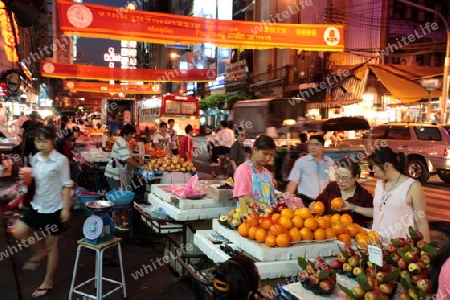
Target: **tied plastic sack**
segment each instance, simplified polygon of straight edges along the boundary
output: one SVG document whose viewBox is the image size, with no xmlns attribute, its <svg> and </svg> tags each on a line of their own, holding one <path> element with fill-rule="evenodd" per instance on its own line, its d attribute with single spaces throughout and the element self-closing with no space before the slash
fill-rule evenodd
<svg viewBox="0 0 450 300">
<path fill-rule="evenodd" d="M 285 201 L 288 208 L 293 209 L 301 208 L 305 207 L 301 198 L 297 197 L 291 197 Z"/>
<path fill-rule="evenodd" d="M 205 194 L 205 191 L 201 190 L 196 187 L 198 182 L 198 176 L 197 174 L 193 176 L 192 177 L 186 185 L 186 186 L 182 187 L 174 184 L 167 188 L 162 189 L 164 190 L 164 191 L 172 193 L 178 196 L 183 198 L 196 199 L 202 198 Z"/>
</svg>

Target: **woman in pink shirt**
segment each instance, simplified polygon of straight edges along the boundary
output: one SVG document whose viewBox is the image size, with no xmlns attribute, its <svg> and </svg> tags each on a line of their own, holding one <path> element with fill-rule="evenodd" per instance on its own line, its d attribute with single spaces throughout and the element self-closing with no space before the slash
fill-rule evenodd
<svg viewBox="0 0 450 300">
<path fill-rule="evenodd" d="M 276 148 L 273 138 L 266 135 L 260 135 L 255 141 L 253 146 L 251 159 L 241 164 L 234 173 L 234 181 L 233 198 L 243 197 L 248 205 L 253 202 L 257 204 L 260 210 L 263 210 L 275 202 L 274 195 L 274 187 L 271 174 L 264 166 L 270 162 L 274 155 Z"/>
</svg>

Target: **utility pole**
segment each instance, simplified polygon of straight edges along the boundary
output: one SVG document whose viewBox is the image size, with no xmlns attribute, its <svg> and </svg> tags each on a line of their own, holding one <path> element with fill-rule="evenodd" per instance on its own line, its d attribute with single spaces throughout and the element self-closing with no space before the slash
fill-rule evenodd
<svg viewBox="0 0 450 300">
<path fill-rule="evenodd" d="M 449 89 L 448 84 L 448 80 L 450 64 L 450 28 L 448 23 L 445 18 L 442 14 L 435 10 L 412 2 L 407 0 L 398 0 L 398 1 L 408 5 L 410 5 L 423 10 L 434 13 L 436 15 L 443 21 L 447 35 L 447 39 L 445 59 L 443 76 L 442 85 L 442 95 L 440 100 L 441 118 L 441 123 L 446 125 L 446 119 L 447 101 Z"/>
</svg>

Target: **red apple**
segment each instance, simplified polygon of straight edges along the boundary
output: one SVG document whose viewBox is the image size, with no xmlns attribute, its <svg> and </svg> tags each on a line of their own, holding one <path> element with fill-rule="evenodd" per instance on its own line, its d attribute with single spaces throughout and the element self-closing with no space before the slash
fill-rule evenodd
<svg viewBox="0 0 450 300">
<path fill-rule="evenodd" d="M 333 280 L 329 278 L 324 280 L 319 283 L 319 286 L 322 290 L 329 291 L 334 288 L 335 284 L 335 280 L 334 282 Z"/>
<path fill-rule="evenodd" d="M 357 276 L 364 273 L 364 272 L 363 268 L 356 266 L 355 268 L 354 266 L 352 273 L 356 276 Z"/>
<path fill-rule="evenodd" d="M 408 271 L 413 275 L 415 275 L 421 273 L 422 269 L 417 263 L 410 263 L 408 266 Z"/>
<path fill-rule="evenodd" d="M 406 270 L 402 270 L 400 273 L 400 277 L 406 280 L 406 278 L 409 278 L 410 276 L 409 272 Z"/>
<path fill-rule="evenodd" d="M 359 286 L 355 286 L 352 290 L 353 295 L 358 299 L 363 299 L 365 294 L 365 293 L 361 286 L 357 285 Z"/>
<path fill-rule="evenodd" d="M 405 256 L 408 262 L 409 261 L 411 263 L 416 263 L 419 259 L 419 258 L 418 254 L 412 251 L 409 251 L 405 253 Z"/>
<path fill-rule="evenodd" d="M 428 243 L 424 240 L 422 239 L 417 242 L 417 247 L 422 250 L 427 244 Z"/>
<path fill-rule="evenodd" d="M 429 271 L 426 269 L 422 269 L 422 271 L 418 274 L 416 274 L 411 276 L 411 280 L 416 283 L 420 280 L 423 279 L 427 279 L 429 276 Z"/>
<path fill-rule="evenodd" d="M 406 240 L 403 238 L 395 238 L 397 239 L 393 239 L 392 242 L 396 245 L 398 246 L 396 247 L 402 247 L 406 245 Z"/>
<path fill-rule="evenodd" d="M 407 238 L 406 240 L 406 244 L 411 246 L 415 246 L 415 242 L 416 242 L 415 240 L 411 238 Z"/>
<path fill-rule="evenodd" d="M 346 246 L 344 249 L 344 252 L 351 256 L 353 256 L 355 254 L 355 250 L 350 246 Z"/>
<path fill-rule="evenodd" d="M 320 281 L 319 278 L 314 275 L 311 275 L 309 278 L 310 282 L 313 284 L 319 284 Z"/>
<path fill-rule="evenodd" d="M 417 263 L 422 269 L 426 268 L 426 263 L 421 259 L 420 258 L 417 262 Z"/>
<path fill-rule="evenodd" d="M 386 272 L 389 270 L 389 265 L 388 263 L 384 261 L 382 267 L 381 266 L 381 271 Z"/>
<path fill-rule="evenodd" d="M 392 252 L 391 257 L 394 262 L 398 262 L 401 257 L 400 256 L 398 253 L 393 253 Z"/>
<path fill-rule="evenodd" d="M 372 290 L 373 289 L 377 286 L 376 281 L 374 278 L 369 277 L 365 278 L 367 279 L 368 283 Z"/>
<path fill-rule="evenodd" d="M 367 266 L 365 273 L 366 273 L 368 277 L 373 278 L 375 278 L 376 274 L 376 270 L 374 266 L 369 266 L 368 268 Z"/>
<path fill-rule="evenodd" d="M 387 283 L 380 284 L 380 288 L 382 293 L 386 295 L 389 295 L 393 293 L 393 286 L 391 284 Z"/>
<path fill-rule="evenodd" d="M 303 281 L 309 279 L 309 274 L 304 270 L 303 269 L 300 273 L 300 277 L 302 280 Z"/>
<path fill-rule="evenodd" d="M 322 269 L 322 266 L 327 264 L 323 258 L 319 257 L 318 257 L 314 260 L 314 264 L 315 268 L 320 269 Z"/>
<path fill-rule="evenodd" d="M 408 265 L 405 259 L 404 258 L 400 258 L 397 263 L 399 268 L 402 270 L 406 270 L 408 267 Z"/>
<path fill-rule="evenodd" d="M 416 255 L 420 255 L 421 249 L 419 247 L 415 246 L 414 245 L 411 249 L 412 252 L 418 254 Z"/>
<path fill-rule="evenodd" d="M 387 247 L 387 251 L 390 253 L 396 253 L 397 249 L 397 248 L 394 244 L 390 243 Z"/>
<path fill-rule="evenodd" d="M 311 275 L 315 274 L 316 270 L 312 264 L 313 263 L 307 263 L 306 270 L 309 275 Z"/>
<path fill-rule="evenodd" d="M 427 293 L 431 290 L 431 283 L 429 279 L 419 279 L 421 280 L 417 281 L 417 285 L 418 289 L 419 289 Z"/>
<path fill-rule="evenodd" d="M 424 237 L 423 233 L 421 231 L 417 230 L 416 231 L 418 238 L 418 240 L 422 240 Z"/>
<path fill-rule="evenodd" d="M 343 265 L 343 263 L 342 263 L 337 259 L 333 259 L 335 260 L 331 261 L 331 267 L 335 269 L 342 269 Z"/>
</svg>

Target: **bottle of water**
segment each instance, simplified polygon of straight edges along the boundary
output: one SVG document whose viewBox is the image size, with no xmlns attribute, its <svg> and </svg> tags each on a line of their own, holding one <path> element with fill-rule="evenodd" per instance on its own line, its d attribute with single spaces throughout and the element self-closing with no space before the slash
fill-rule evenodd
<svg viewBox="0 0 450 300">
<path fill-rule="evenodd" d="M 167 219 L 167 215 L 165 211 L 162 207 L 159 207 L 158 210 L 158 216 L 157 214 L 158 219 L 165 220 Z"/>
</svg>

